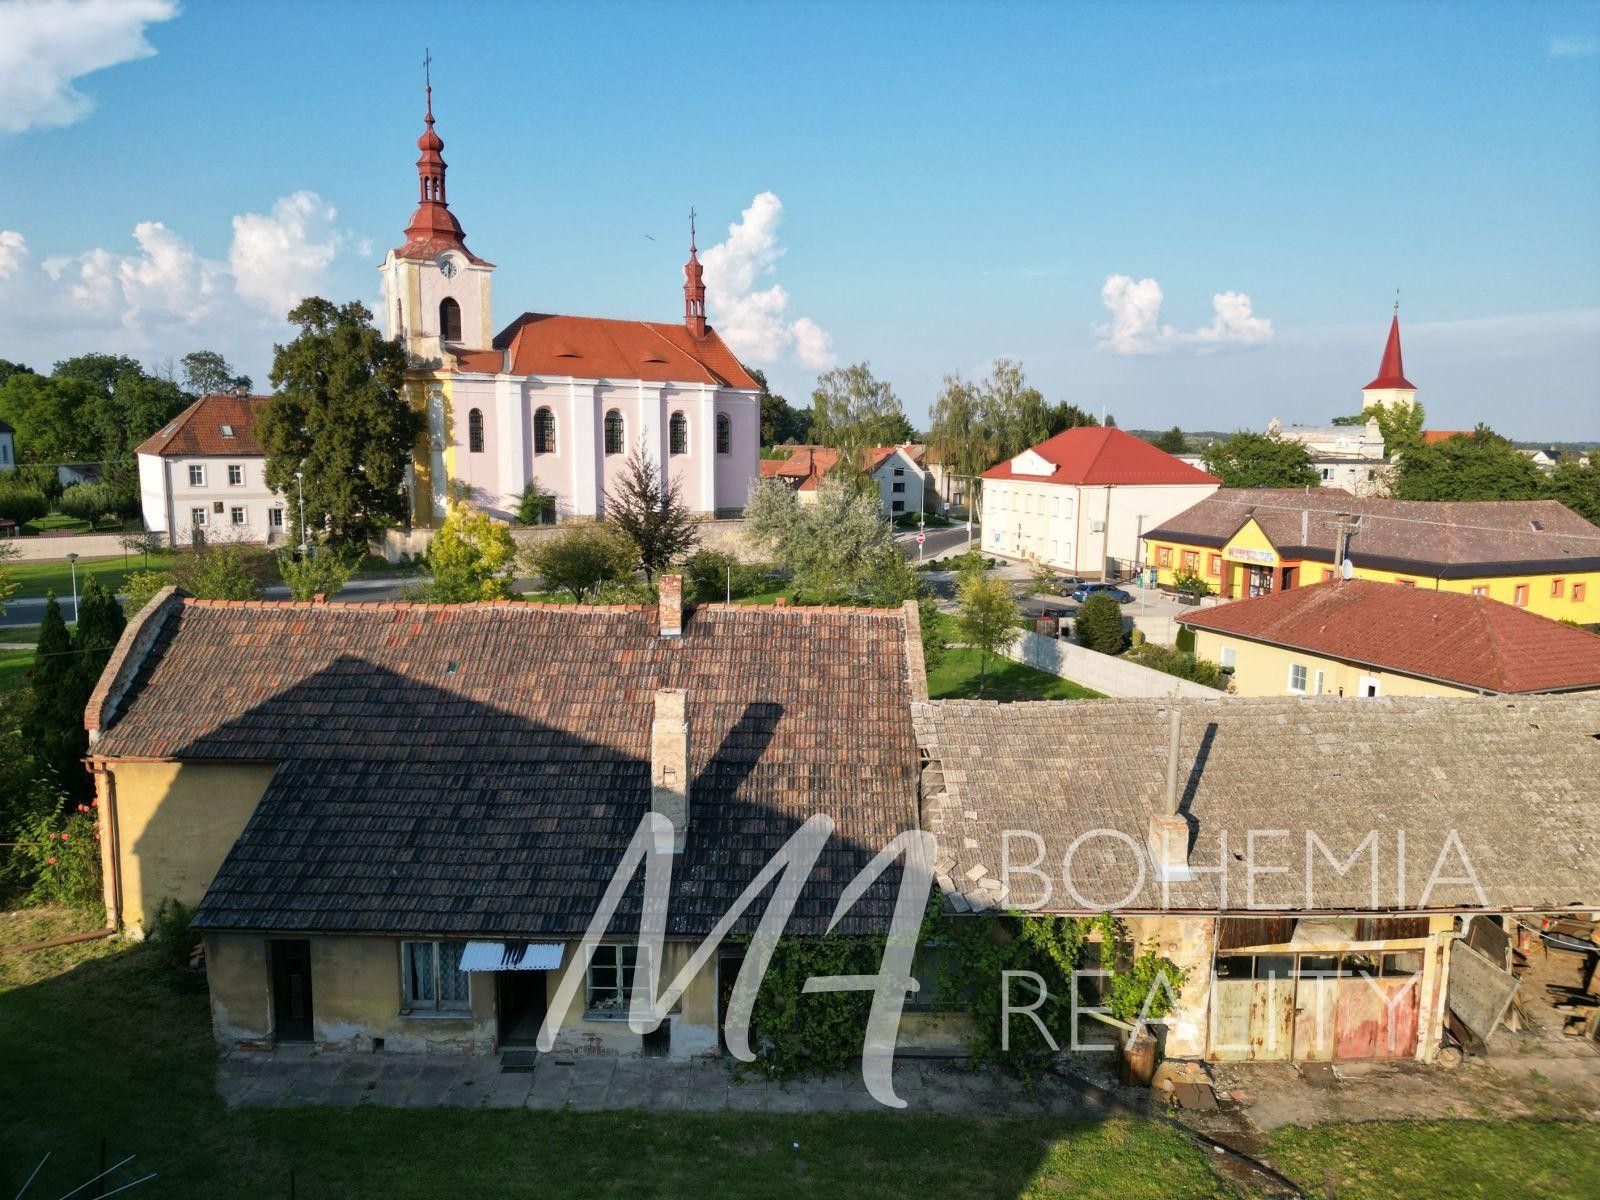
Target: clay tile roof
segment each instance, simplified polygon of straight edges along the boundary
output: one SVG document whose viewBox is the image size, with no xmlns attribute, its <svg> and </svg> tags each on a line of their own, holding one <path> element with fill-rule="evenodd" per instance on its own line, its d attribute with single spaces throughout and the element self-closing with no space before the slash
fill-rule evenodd
<svg viewBox="0 0 1600 1200">
<path fill-rule="evenodd" d="M 1144 535 L 1147 540 L 1218 547 L 1226 544 L 1248 521 L 1254 520 L 1281 555 L 1332 563 L 1340 514 L 1356 519 L 1346 550 L 1354 565 L 1419 572 L 1446 579 L 1600 568 L 1600 529 L 1554 500 L 1463 502 L 1430 502 L 1356 497 L 1340 488 L 1302 489 L 1221 489 Z"/>
<path fill-rule="evenodd" d="M 596 379 L 636 379 L 651 382 L 704 383 L 739 389 L 759 390 L 759 386 L 716 333 L 708 327 L 705 338 L 695 339 L 683 325 L 560 315 L 524 313 L 494 339 L 494 349 L 508 351 L 510 373 L 525 375 L 539 374 Z"/>
<path fill-rule="evenodd" d="M 1529 693 L 1600 688 L 1600 637 L 1504 603 L 1468 594 L 1355 579 L 1329 582 L 1230 603 L 1178 617 L 1185 625 L 1421 677 L 1497 693 Z"/>
<path fill-rule="evenodd" d="M 537 936 L 581 933 L 650 800 L 650 724 L 656 689 L 687 690 L 691 827 L 676 869 L 668 934 L 703 934 L 801 822 L 826 812 L 838 825 L 795 915 L 800 932 L 823 932 L 843 884 L 883 845 L 916 822 L 916 758 L 909 704 L 924 695 L 913 611 L 709 606 L 688 609 L 681 638 L 662 639 L 655 607 L 591 607 L 514 603 L 448 606 L 167 601 L 124 635 L 144 649 L 117 657 L 113 683 L 97 690 L 95 755 L 278 763 L 276 776 L 204 897 L 197 919 L 208 928 Z M 869 894 L 840 927 L 859 933 L 885 926 L 893 908 L 892 881 Z M 623 908 L 637 918 L 638 887 Z"/>
<path fill-rule="evenodd" d="M 1470 437 L 1474 431 L 1468 430 L 1423 430 L 1422 437 L 1424 444 L 1434 444 L 1455 437 Z"/>
<path fill-rule="evenodd" d="M 1122 911 L 1276 911 L 1395 912 L 1427 906 L 1446 909 L 1593 909 L 1600 904 L 1600 876 L 1594 869 L 1596 830 L 1600 828 L 1600 698 L 1547 696 L 1528 698 L 1286 698 L 1195 700 L 1112 700 L 1024 703 L 941 701 L 913 705 L 923 771 L 923 824 L 938 839 L 937 878 L 948 904 L 961 912 L 1004 905 L 1091 914 L 1114 904 Z M 1164 798 L 1172 708 L 1180 710 L 1180 810 L 1190 827 L 1193 882 L 1171 884 L 1166 898 L 1150 869 L 1146 847 L 1149 818 Z M 1016 833 L 1034 832 L 1043 843 L 1026 851 L 1051 877 L 1050 897 L 1036 877 L 1012 871 L 1013 893 L 999 886 L 1003 862 L 1018 862 Z M 1309 851 L 1313 833 L 1336 862 L 1350 856 L 1377 830 L 1377 893 L 1367 859 L 1342 875 Z M 1071 847 L 1071 890 L 1064 886 L 1061 869 Z M 1472 870 L 1451 850 L 1440 859 L 1453 834 Z M 1249 831 L 1273 831 L 1248 851 Z M 1430 892 L 1429 879 L 1439 861 L 1448 863 Z M 1252 854 L 1259 872 L 1246 880 L 1247 853 Z M 1481 882 L 1483 897 L 1462 876 Z"/>
<path fill-rule="evenodd" d="M 265 454 L 255 437 L 256 423 L 272 397 L 261 395 L 218 394 L 201 397 L 138 447 L 135 454 L 168 457 L 201 456 L 261 456 Z"/>
<path fill-rule="evenodd" d="M 981 478 L 997 480 L 1011 479 L 1072 485 L 1149 485 L 1218 483 L 1215 478 L 1131 434 L 1113 427 L 1080 427 L 1064 431 L 1030 449 L 1055 467 L 1048 477 L 1013 472 L 1011 459 L 983 472 Z"/>
</svg>

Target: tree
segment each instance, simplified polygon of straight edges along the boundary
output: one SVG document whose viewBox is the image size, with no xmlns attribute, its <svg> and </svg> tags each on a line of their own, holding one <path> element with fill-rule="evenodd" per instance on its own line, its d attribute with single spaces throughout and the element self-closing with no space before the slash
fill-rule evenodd
<svg viewBox="0 0 1600 1200">
<path fill-rule="evenodd" d="M 1320 477 L 1312 462 L 1310 452 L 1304 444 L 1271 435 L 1249 432 L 1238 432 L 1225 441 L 1208 446 L 1202 456 L 1207 471 L 1220 479 L 1224 488 L 1292 488 L 1320 485 Z"/>
<path fill-rule="evenodd" d="M 746 508 L 746 537 L 762 552 L 771 555 L 778 566 L 791 572 L 796 591 L 807 601 L 825 603 L 860 598 L 868 594 L 875 575 L 884 569 L 884 555 L 897 554 L 890 525 L 882 516 L 879 495 L 862 493 L 830 475 L 819 483 L 814 501 L 802 504 L 783 482 L 767 479 L 757 485 Z M 885 595 L 893 584 L 888 575 L 883 577 Z"/>
<path fill-rule="evenodd" d="M 326 524 L 327 539 L 336 546 L 363 549 L 374 534 L 401 521 L 407 512 L 403 486 L 416 444 L 426 430 L 426 417 L 402 396 L 406 359 L 400 343 L 383 339 L 371 322 L 371 312 L 357 301 L 339 307 L 315 296 L 302 301 L 288 316 L 300 332 L 290 344 L 277 347 L 270 379 L 276 391 L 256 429 L 267 456 L 266 481 L 278 493 L 294 494 L 297 471 L 303 471 L 305 510 Z M 299 506 L 291 508 L 295 541 L 301 540 Z"/>
<path fill-rule="evenodd" d="M 1574 461 L 1563 462 L 1555 468 L 1548 480 L 1546 492 L 1549 497 L 1558 501 L 1590 522 L 1600 526 L 1600 451 L 1596 451 L 1587 466 Z"/>
<path fill-rule="evenodd" d="M 356 560 L 353 555 L 328 546 L 318 546 L 307 556 L 302 558 L 295 550 L 282 550 L 276 555 L 279 574 L 289 588 L 292 599 L 296 601 L 310 601 L 321 595 L 326 598 L 336 595 L 348 581 L 356 566 Z"/>
<path fill-rule="evenodd" d="M 634 545 L 615 530 L 604 524 L 574 524 L 550 538 L 539 541 L 527 551 L 526 558 L 531 570 L 540 580 L 545 590 L 570 592 L 575 603 L 582 603 L 588 595 L 604 585 L 624 580 L 631 574 L 635 557 Z"/>
<path fill-rule="evenodd" d="M 978 651 L 980 668 L 978 690 L 980 697 L 984 689 L 989 661 L 1015 638 L 1021 623 L 1020 609 L 1008 586 L 1001 579 L 982 573 L 963 573 L 957 588 L 958 612 L 955 625 L 963 642 Z"/>
<path fill-rule="evenodd" d="M 70 634 L 53 591 L 49 593 L 43 615 L 30 680 L 32 703 L 25 726 L 25 736 L 34 747 L 35 762 L 52 773 L 56 782 L 71 795 L 80 797 L 88 794 L 87 777 L 79 762 L 87 750 L 87 734 L 82 719 L 89 692 L 83 687 Z"/>
<path fill-rule="evenodd" d="M 1127 642 L 1120 605 L 1112 596 L 1095 595 L 1083 602 L 1078 609 L 1075 620 L 1075 633 L 1078 641 L 1089 649 L 1112 655 L 1119 654 L 1126 648 Z"/>
<path fill-rule="evenodd" d="M 1397 459 L 1421 446 L 1423 441 L 1422 434 L 1425 422 L 1425 412 L 1421 404 L 1414 401 L 1408 404 L 1385 404 L 1376 406 L 1362 415 L 1375 417 L 1384 442 L 1385 457 Z"/>
<path fill-rule="evenodd" d="M 1007 358 L 998 358 L 992 363 L 989 374 L 981 385 L 981 402 L 995 462 L 1011 458 L 1051 436 L 1052 410 L 1038 390 L 1027 384 L 1021 363 Z"/>
<path fill-rule="evenodd" d="M 32 368 L 25 365 L 0 358 L 0 386 L 3 386 L 13 375 L 28 375 L 35 374 Z"/>
<path fill-rule="evenodd" d="M 843 460 L 851 465 L 857 463 L 863 450 L 871 446 L 896 444 L 914 435 L 899 400 L 889 383 L 873 376 L 867 363 L 862 362 L 830 370 L 819 376 L 813 394 L 811 437 L 820 443 L 840 450 Z"/>
<path fill-rule="evenodd" d="M 423 598 L 429 603 L 461 603 L 509 598 L 511 594 L 511 580 L 516 557 L 516 545 L 506 525 L 460 501 L 452 504 L 445 522 L 436 533 L 429 547 L 427 560 L 430 577 L 423 590 Z"/>
<path fill-rule="evenodd" d="M 182 356 L 181 367 L 184 390 L 194 396 L 221 394 L 242 390 L 248 392 L 252 385 L 250 377 L 236 374 L 221 353 L 208 350 L 198 350 Z"/>
<path fill-rule="evenodd" d="M 606 494 L 605 511 L 607 520 L 635 546 L 638 566 L 645 572 L 646 581 L 653 581 L 656 574 L 692 551 L 699 539 L 697 523 L 682 499 L 680 481 L 666 481 L 659 465 L 645 453 L 642 442 L 631 451 L 616 485 Z"/>
<path fill-rule="evenodd" d="M 85 419 L 85 410 L 93 395 L 93 387 L 80 379 L 50 377 L 28 373 L 12 375 L 0 388 L 0 417 L 13 426 L 19 461 L 52 464 L 97 459 L 92 432 Z"/>
<path fill-rule="evenodd" d="M 1175 455 L 1185 453 L 1188 448 L 1187 439 L 1179 426 L 1176 425 L 1169 430 L 1152 439 L 1152 444 L 1167 453 Z"/>
<path fill-rule="evenodd" d="M 1049 436 L 1053 436 L 1070 428 L 1095 427 L 1100 423 L 1095 417 L 1078 406 L 1066 401 L 1060 401 L 1050 409 L 1049 422 Z"/>
<path fill-rule="evenodd" d="M 116 596 L 102 584 L 98 576 L 88 572 L 79 602 L 77 620 L 73 635 L 73 647 L 77 657 L 77 668 L 85 684 L 85 699 L 99 678 L 126 625 L 126 620 Z"/>
<path fill-rule="evenodd" d="M 986 418 L 982 395 L 978 387 L 956 373 L 945 376 L 942 387 L 931 408 L 928 445 L 931 453 L 941 462 L 946 473 L 957 478 L 973 480 L 997 461 L 992 437 Z M 974 512 L 979 489 L 974 486 L 968 490 L 974 499 Z"/>
<path fill-rule="evenodd" d="M 1470 435 L 1459 435 L 1408 450 L 1398 462 L 1392 494 L 1397 499 L 1441 501 L 1521 500 L 1537 498 L 1544 494 L 1548 484 L 1536 465 L 1510 443 L 1482 424 Z"/>
</svg>

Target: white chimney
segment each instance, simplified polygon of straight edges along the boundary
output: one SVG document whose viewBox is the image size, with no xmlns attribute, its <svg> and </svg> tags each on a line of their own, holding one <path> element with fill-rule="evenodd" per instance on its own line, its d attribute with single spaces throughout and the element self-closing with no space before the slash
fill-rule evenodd
<svg viewBox="0 0 1600 1200">
<path fill-rule="evenodd" d="M 686 692 L 681 689 L 661 689 L 655 692 L 655 708 L 651 734 L 651 809 L 669 818 L 674 828 L 674 853 L 681 853 L 684 847 L 689 819 L 689 784 L 687 767 L 688 727 L 686 713 Z"/>
<path fill-rule="evenodd" d="M 1162 810 L 1150 816 L 1147 837 L 1147 846 L 1157 879 L 1166 882 L 1182 882 L 1194 879 L 1188 860 L 1189 826 L 1178 810 L 1178 781 L 1181 710 L 1175 706 L 1172 711 L 1164 804 Z"/>
</svg>

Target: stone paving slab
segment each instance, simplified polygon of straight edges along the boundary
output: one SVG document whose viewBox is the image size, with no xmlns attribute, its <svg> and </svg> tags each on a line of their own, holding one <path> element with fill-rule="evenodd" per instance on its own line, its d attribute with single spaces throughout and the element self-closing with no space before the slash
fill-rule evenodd
<svg viewBox="0 0 1600 1200">
<path fill-rule="evenodd" d="M 676 1060 L 635 1058 L 542 1056 L 532 1072 L 501 1072 L 498 1057 L 483 1055 L 437 1055 L 310 1053 L 298 1048 L 293 1052 L 239 1053 L 218 1061 L 216 1090 L 230 1107 L 319 1106 L 350 1108 L 363 1105 L 410 1108 L 448 1107 L 592 1111 L 616 1110 L 795 1113 L 879 1110 L 881 1106 L 868 1092 L 858 1070 L 781 1084 L 717 1059 Z M 1058 1114 L 1086 1111 L 1093 1107 L 1072 1088 L 1056 1080 L 1041 1080 L 1031 1095 L 1015 1081 L 953 1061 L 902 1059 L 895 1064 L 894 1089 L 909 1111 L 967 1115 Z"/>
</svg>

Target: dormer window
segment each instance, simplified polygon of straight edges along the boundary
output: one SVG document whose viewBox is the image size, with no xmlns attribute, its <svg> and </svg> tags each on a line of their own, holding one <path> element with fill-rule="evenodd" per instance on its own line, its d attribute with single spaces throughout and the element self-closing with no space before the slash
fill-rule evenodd
<svg viewBox="0 0 1600 1200">
<path fill-rule="evenodd" d="M 446 341 L 458 342 L 462 340 L 461 311 L 458 303 L 453 297 L 446 297 L 439 304 L 439 327 L 441 340 Z"/>
</svg>

